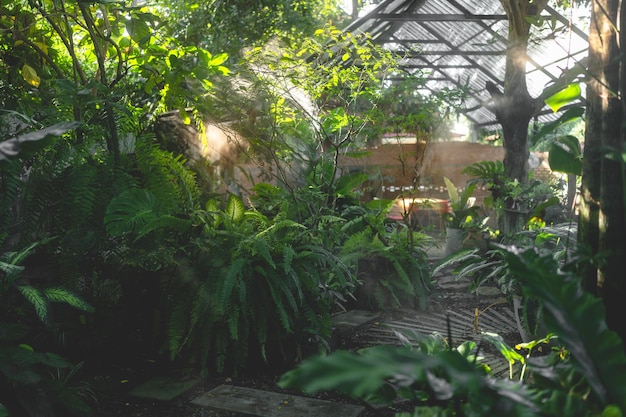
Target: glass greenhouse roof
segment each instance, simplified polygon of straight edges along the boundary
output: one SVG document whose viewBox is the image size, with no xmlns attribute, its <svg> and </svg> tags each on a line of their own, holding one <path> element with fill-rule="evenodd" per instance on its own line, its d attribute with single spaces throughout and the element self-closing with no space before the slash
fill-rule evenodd
<svg viewBox="0 0 626 417">
<path fill-rule="evenodd" d="M 508 21 L 500 2 L 496 0 L 385 0 L 347 27 L 348 31 L 369 33 L 375 42 L 383 45 L 403 57 L 400 64 L 401 69 L 409 75 L 426 76 L 428 89 L 469 87 L 469 93 L 462 112 L 477 127 L 496 127 L 495 115 L 484 105 L 492 99 L 485 88 L 487 81 L 494 83 L 503 90 Z M 579 65 L 587 56 L 588 42 L 586 33 L 549 5 L 542 14 L 545 23 L 542 27 L 533 26 L 527 57 L 527 84 L 531 96 L 537 97 L 544 88 L 557 80 L 565 71 Z M 546 122 L 557 118 L 547 106 L 538 114 L 539 122 Z"/>
</svg>

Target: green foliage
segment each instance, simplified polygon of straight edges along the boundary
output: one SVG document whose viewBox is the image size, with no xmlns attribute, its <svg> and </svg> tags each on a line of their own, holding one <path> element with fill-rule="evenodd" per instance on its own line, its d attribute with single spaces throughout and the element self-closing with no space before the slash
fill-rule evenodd
<svg viewBox="0 0 626 417">
<path fill-rule="evenodd" d="M 626 410 L 626 360 L 623 343 L 617 335 L 608 329 L 604 320 L 604 310 L 601 300 L 583 291 L 579 280 L 572 276 L 560 273 L 558 266 L 549 255 L 539 255 L 533 250 L 520 251 L 512 250 L 507 257 L 512 269 L 524 283 L 524 291 L 529 295 L 542 301 L 545 311 L 544 323 L 548 329 L 558 335 L 560 341 L 570 353 L 573 367 L 580 373 L 593 392 L 597 401 L 602 405 L 617 404 L 622 411 Z"/>
<path fill-rule="evenodd" d="M 455 228 L 462 228 L 468 221 L 475 220 L 478 216 L 478 207 L 469 204 L 469 200 L 477 185 L 471 182 L 459 195 L 457 188 L 448 178 L 444 177 L 444 180 L 451 204 L 451 212 L 444 214 L 444 219 L 448 227 Z"/>
<path fill-rule="evenodd" d="M 156 142 L 149 137 L 143 137 L 138 139 L 136 146 L 136 158 L 137 166 L 141 173 L 144 187 L 153 194 L 161 211 L 168 213 L 189 213 L 198 208 L 198 200 L 200 193 L 193 173 L 185 166 L 181 155 L 175 155 L 160 148 Z"/>
<path fill-rule="evenodd" d="M 202 234 L 192 241 L 188 251 L 193 250 L 195 260 L 184 269 L 184 273 L 172 284 L 173 302 L 168 326 L 169 350 L 172 358 L 177 357 L 184 349 L 199 358 L 205 373 L 212 367 L 221 372 L 227 366 L 235 370 L 245 365 L 249 354 L 259 355 L 268 361 L 285 361 L 298 356 L 301 348 L 313 342 L 323 346 L 330 331 L 330 312 L 337 298 L 352 288 L 353 284 L 348 271 L 336 257 L 322 246 L 312 243 L 310 232 L 302 225 L 286 218 L 279 213 L 273 220 L 255 210 L 246 210 L 240 198 L 230 195 L 223 209 L 217 202 L 208 201 L 206 210 L 198 213 L 198 219 L 203 230 Z M 249 352 L 249 346 L 257 346 L 258 351 Z"/>
<path fill-rule="evenodd" d="M 337 1 L 327 0 L 314 2 L 285 0 L 263 0 L 252 3 L 238 0 L 226 3 L 212 0 L 202 3 L 187 1 L 176 3 L 163 3 L 170 11 L 175 28 L 175 33 L 185 44 L 202 46 L 235 54 L 248 47 L 264 43 L 273 38 L 277 38 L 285 42 L 297 42 L 303 38 L 312 35 L 315 29 L 324 24 L 329 20 L 337 20 L 341 14 Z M 247 12 L 242 14 L 242 9 Z"/>
<path fill-rule="evenodd" d="M 51 372 L 74 368 L 70 362 L 55 353 L 36 351 L 30 344 L 38 339 L 31 334 L 37 327 L 27 324 L 38 320 L 49 330 L 52 325 L 49 320 L 53 303 L 62 303 L 84 312 L 94 312 L 93 307 L 81 297 L 66 288 L 37 286 L 23 282 L 20 278 L 26 269 L 22 264 L 37 247 L 48 242 L 36 242 L 19 251 L 3 253 L 0 257 L 0 298 L 2 302 L 0 309 L 0 401 L 11 401 L 9 408 L 4 410 L 18 415 L 39 416 L 42 410 L 56 402 L 74 415 L 91 415 L 94 411 L 69 385 L 69 377 L 64 381 L 56 381 L 50 378 Z M 34 392 L 40 393 L 33 397 Z"/>
<path fill-rule="evenodd" d="M 25 134 L 13 138 L 3 139 L 0 143 L 0 167 L 4 167 L 9 161 L 15 158 L 19 158 L 26 159 L 30 158 L 33 154 L 47 146 L 52 140 L 79 126 L 78 122 L 62 122 L 38 131 Z"/>
<path fill-rule="evenodd" d="M 437 348 L 431 343 L 417 343 L 417 348 L 405 347 L 378 346 L 354 352 L 339 351 L 327 356 L 310 359 L 283 375 L 279 383 L 281 387 L 294 387 L 310 393 L 326 390 L 337 390 L 355 398 L 389 404 L 401 398 L 411 400 L 415 406 L 414 415 L 461 415 L 484 416 L 500 415 L 515 416 L 577 416 L 622 415 L 626 407 L 624 400 L 626 356 L 619 336 L 607 329 L 600 300 L 582 290 L 579 279 L 560 270 L 551 255 L 541 255 L 532 249 L 523 251 L 512 248 L 504 254 L 512 270 L 524 282 L 524 291 L 539 300 L 546 312 L 545 325 L 554 335 L 518 347 L 530 351 L 525 357 L 507 345 L 496 335 L 485 335 L 498 349 L 509 363 L 522 362 L 530 376 L 517 382 L 497 379 L 488 374 L 488 368 L 477 366 L 476 356 L 466 354 L 468 346 L 454 350 Z M 546 355 L 530 357 L 530 352 L 539 345 L 556 341 L 557 345 Z"/>
<path fill-rule="evenodd" d="M 379 230 L 369 227 L 357 232 L 352 231 L 341 248 L 341 257 L 346 264 L 355 266 L 359 275 L 364 282 L 364 291 L 357 291 L 357 297 L 362 297 L 361 303 L 374 310 L 387 308 L 410 307 L 425 308 L 430 290 L 430 270 L 426 253 L 423 246 L 428 237 L 405 228 L 381 234 Z M 344 225 L 343 231 L 354 227 L 354 223 Z"/>
<path fill-rule="evenodd" d="M 583 166 L 582 157 L 582 152 L 580 142 L 576 137 L 569 135 L 556 138 L 552 143 L 550 148 L 549 159 L 550 166 L 553 171 L 577 175 L 581 175 Z"/>
</svg>

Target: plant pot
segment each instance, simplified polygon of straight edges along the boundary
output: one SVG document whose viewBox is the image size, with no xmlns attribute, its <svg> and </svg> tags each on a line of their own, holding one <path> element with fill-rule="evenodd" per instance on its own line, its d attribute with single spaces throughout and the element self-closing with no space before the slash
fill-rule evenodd
<svg viewBox="0 0 626 417">
<path fill-rule="evenodd" d="M 462 249 L 464 237 L 463 229 L 457 228 L 452 228 L 448 227 L 446 230 L 445 251 L 445 255 L 447 256 Z"/>
</svg>

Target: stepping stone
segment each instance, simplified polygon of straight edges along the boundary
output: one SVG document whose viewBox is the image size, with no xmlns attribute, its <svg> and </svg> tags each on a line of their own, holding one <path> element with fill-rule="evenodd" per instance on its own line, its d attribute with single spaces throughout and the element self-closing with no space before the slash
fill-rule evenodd
<svg viewBox="0 0 626 417">
<path fill-rule="evenodd" d="M 219 411 L 226 411 L 261 417 L 356 417 L 363 411 L 364 407 L 348 404 L 337 403 L 331 401 L 308 398 L 229 385 L 221 385 L 195 399 L 191 403 L 201 407 L 205 407 Z"/>
<path fill-rule="evenodd" d="M 156 377 L 145 382 L 137 386 L 130 391 L 129 394 L 134 397 L 145 399 L 161 401 L 170 401 L 197 385 L 201 380 L 198 378 L 189 378 L 182 380 L 180 378 L 163 376 L 164 377 Z"/>
<path fill-rule="evenodd" d="M 380 318 L 379 314 L 373 312 L 361 310 L 354 310 L 337 314 L 331 318 L 334 328 L 337 333 L 343 333 L 364 325 L 368 324 Z"/>
<path fill-rule="evenodd" d="M 503 295 L 502 291 L 498 288 L 490 286 L 480 286 L 482 287 L 478 287 L 475 291 L 477 295 L 488 296 L 503 296 Z"/>
</svg>

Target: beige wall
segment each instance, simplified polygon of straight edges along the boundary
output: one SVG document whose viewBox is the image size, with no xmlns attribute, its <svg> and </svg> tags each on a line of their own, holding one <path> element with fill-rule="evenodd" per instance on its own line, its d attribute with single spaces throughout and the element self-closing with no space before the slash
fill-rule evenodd
<svg viewBox="0 0 626 417">
<path fill-rule="evenodd" d="M 359 158 L 343 157 L 340 161 L 340 166 L 345 173 L 359 169 L 374 175 L 377 179 L 369 183 L 372 189 L 371 194 L 365 198 L 396 198 L 402 193 L 406 195 L 416 196 L 410 187 L 417 185 L 421 186 L 417 193 L 417 197 L 427 197 L 447 199 L 447 192 L 444 185 L 443 176 L 448 177 L 457 187 L 464 188 L 470 177 L 460 172 L 467 166 L 476 162 L 502 160 L 505 152 L 502 147 L 483 144 L 464 142 L 438 142 L 429 144 L 391 144 L 383 145 L 371 150 L 369 155 Z M 534 174 L 536 178 L 547 179 L 551 174 L 547 161 L 547 154 L 536 154 L 541 161 L 540 167 L 535 170 Z M 490 194 L 487 190 L 479 188 L 474 192 L 480 203 L 483 197 Z M 419 178 L 419 184 L 414 184 L 415 178 Z"/>
</svg>

